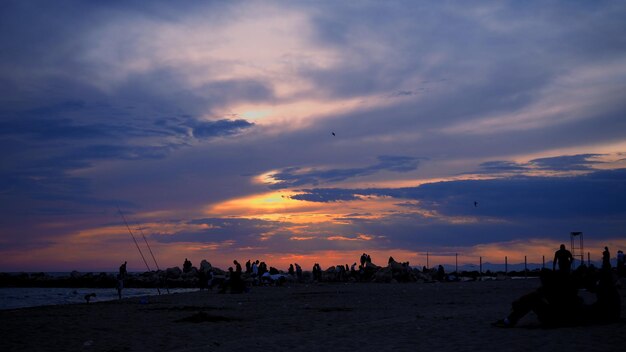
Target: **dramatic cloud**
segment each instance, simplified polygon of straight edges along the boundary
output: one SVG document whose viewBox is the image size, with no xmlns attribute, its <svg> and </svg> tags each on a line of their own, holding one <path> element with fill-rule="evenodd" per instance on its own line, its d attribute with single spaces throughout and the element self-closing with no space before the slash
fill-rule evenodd
<svg viewBox="0 0 626 352">
<path fill-rule="evenodd" d="M 371 175 L 380 171 L 407 172 L 417 169 L 419 163 L 419 159 L 411 157 L 397 156 L 378 156 L 379 163 L 367 167 L 346 169 L 310 170 L 304 170 L 298 167 L 287 168 L 275 173 L 268 175 L 273 180 L 269 188 L 276 189 L 295 187 L 309 184 L 312 185 L 317 185 L 321 183 L 325 183 L 343 181 L 350 178 Z"/>
<path fill-rule="evenodd" d="M 218 2 L 175 4 L 162 1 L 142 2 L 80 3 L 64 1 L 6 2 L 0 12 L 0 150 L 0 270 L 85 269 L 90 266 L 108 270 L 122 260 L 136 257 L 116 208 L 120 205 L 147 233 L 169 265 L 179 265 L 183 257 L 217 255 L 216 266 L 228 263 L 240 255 L 263 256 L 284 264 L 294 260 L 343 261 L 364 249 L 384 255 L 397 250 L 410 257 L 428 247 L 431 252 L 461 251 L 484 255 L 485 248 L 504 253 L 514 245 L 547 243 L 574 229 L 593 234 L 593 241 L 623 245 L 624 173 L 626 166 L 626 6 L 618 2 L 484 3 L 461 6 L 449 3 L 389 2 Z"/>
</svg>

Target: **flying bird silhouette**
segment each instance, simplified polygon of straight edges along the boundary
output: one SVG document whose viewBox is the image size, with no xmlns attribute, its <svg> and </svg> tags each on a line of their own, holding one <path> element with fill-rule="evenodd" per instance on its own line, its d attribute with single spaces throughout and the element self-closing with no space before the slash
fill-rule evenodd
<svg viewBox="0 0 626 352">
<path fill-rule="evenodd" d="M 476 201 L 474 201 L 474 206 L 477 207 L 478 206 L 478 202 Z"/>
<path fill-rule="evenodd" d="M 331 132 L 333 136 L 336 136 L 335 132 Z"/>
</svg>

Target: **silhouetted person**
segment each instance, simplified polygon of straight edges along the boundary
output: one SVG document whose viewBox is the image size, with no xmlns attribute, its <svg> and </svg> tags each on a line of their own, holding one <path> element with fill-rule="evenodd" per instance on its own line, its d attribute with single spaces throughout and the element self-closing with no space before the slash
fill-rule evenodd
<svg viewBox="0 0 626 352">
<path fill-rule="evenodd" d="M 264 262 L 260 262 L 259 265 L 258 269 L 258 273 L 259 277 L 263 276 L 264 273 L 268 271 L 267 266 L 268 265 Z"/>
<path fill-rule="evenodd" d="M 437 271 L 437 280 L 439 281 L 443 281 L 445 277 L 445 271 L 443 266 L 441 265 L 439 265 Z"/>
<path fill-rule="evenodd" d="M 546 326 L 553 327 L 611 323 L 619 321 L 621 313 L 621 299 L 610 272 L 602 271 L 594 277 L 594 285 L 588 290 L 596 293 L 596 302 L 590 305 L 583 304 L 583 300 L 576 294 L 578 290 L 571 276 L 558 274 L 544 269 L 540 275 L 542 286 L 535 291 L 525 295 L 513 302 L 511 312 L 507 317 L 492 324 L 498 327 L 513 327 L 524 315 L 533 310 L 542 324 Z"/>
<path fill-rule="evenodd" d="M 246 273 L 249 274 L 252 272 L 251 266 L 251 262 L 249 259 L 245 264 L 246 269 Z"/>
<path fill-rule="evenodd" d="M 124 287 L 124 281 L 120 273 L 117 276 L 117 284 L 116 289 L 118 293 L 118 297 L 120 301 L 122 298 L 122 291 Z"/>
<path fill-rule="evenodd" d="M 313 279 L 316 281 L 320 282 L 322 278 L 322 274 L 320 265 L 317 263 L 315 263 L 312 270 L 313 274 Z"/>
<path fill-rule="evenodd" d="M 591 323 L 608 323 L 620 321 L 621 311 L 621 298 L 614 281 L 611 272 L 606 270 L 602 270 L 599 275 L 599 279 L 595 288 L 597 300 L 591 307 L 588 315 Z"/>
<path fill-rule="evenodd" d="M 252 264 L 251 270 L 252 274 L 252 277 L 255 278 L 258 276 L 259 272 L 259 261 L 257 260 L 253 263 Z"/>
<path fill-rule="evenodd" d="M 618 275 L 620 276 L 624 276 L 625 260 L 624 254 L 623 251 L 619 250 L 618 249 L 617 256 L 617 267 Z"/>
<path fill-rule="evenodd" d="M 610 253 L 608 247 L 604 247 L 604 250 L 602 254 L 602 270 L 605 270 L 610 271 L 611 269 L 610 257 Z"/>
<path fill-rule="evenodd" d="M 558 261 L 559 270 L 563 273 L 570 273 L 571 267 L 573 261 L 573 257 L 570 251 L 566 250 L 565 245 L 561 244 L 559 250 L 555 252 L 553 263 L 553 270 L 555 270 Z"/>
<path fill-rule="evenodd" d="M 531 311 L 535 312 L 540 322 L 547 326 L 554 326 L 577 325 L 584 318 L 583 301 L 577 294 L 577 289 L 570 275 L 560 275 L 555 272 L 544 269 L 540 275 L 541 283 L 541 287 L 534 291 L 521 297 L 512 303 L 512 308 L 510 313 L 506 318 L 493 323 L 494 326 L 501 327 L 512 327 L 516 325 L 519 320 Z"/>
<path fill-rule="evenodd" d="M 233 260 L 233 264 L 234 264 L 236 268 L 235 267 L 235 272 L 236 272 L 241 276 L 242 271 L 242 267 L 238 261 L 237 260 Z"/>
<path fill-rule="evenodd" d="M 186 257 L 183 266 L 183 273 L 187 273 L 191 271 L 192 267 L 192 264 Z"/>
<path fill-rule="evenodd" d="M 119 270 L 119 274 L 122 279 L 125 279 L 127 275 L 127 263 L 126 261 L 120 266 Z"/>
<path fill-rule="evenodd" d="M 295 274 L 295 269 L 293 265 L 294 264 L 290 264 L 290 265 L 288 269 L 288 274 L 292 276 L 296 275 Z"/>
<path fill-rule="evenodd" d="M 213 282 L 214 276 L 212 270 L 210 268 L 206 274 L 206 278 L 207 288 L 211 292 L 214 284 Z"/>
<path fill-rule="evenodd" d="M 301 266 L 297 263 L 295 263 L 295 269 L 296 275 L 298 282 L 301 282 L 303 277 L 303 272 Z"/>
</svg>

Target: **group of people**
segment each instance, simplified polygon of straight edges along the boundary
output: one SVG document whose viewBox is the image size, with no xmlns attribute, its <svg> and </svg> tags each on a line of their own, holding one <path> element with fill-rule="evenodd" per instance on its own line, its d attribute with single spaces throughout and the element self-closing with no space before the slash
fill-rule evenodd
<svg viewBox="0 0 626 352">
<path fill-rule="evenodd" d="M 576 273 L 572 273 L 573 255 L 561 244 L 560 249 L 555 252 L 552 271 L 546 269 L 542 270 L 540 277 L 541 285 L 538 289 L 525 295 L 514 301 L 509 315 L 503 319 L 496 321 L 493 325 L 499 327 L 514 327 L 522 317 L 533 311 L 543 325 L 551 327 L 614 322 L 620 320 L 621 310 L 621 299 L 616 284 L 616 279 L 611 266 L 609 249 L 605 246 L 602 256 L 602 264 L 600 270 L 586 267 L 583 263 Z M 596 294 L 596 302 L 586 305 L 578 294 L 580 287 Z M 623 254 L 622 252 L 621 265 L 618 257 L 618 267 L 623 268 Z"/>
</svg>

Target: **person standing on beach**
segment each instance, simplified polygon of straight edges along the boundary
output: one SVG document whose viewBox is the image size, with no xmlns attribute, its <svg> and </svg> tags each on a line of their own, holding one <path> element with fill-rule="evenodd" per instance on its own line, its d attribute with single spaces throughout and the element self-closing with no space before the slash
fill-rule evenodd
<svg viewBox="0 0 626 352">
<path fill-rule="evenodd" d="M 570 272 L 572 263 L 573 261 L 573 257 L 570 251 L 566 250 L 565 245 L 561 244 L 559 250 L 555 252 L 553 263 L 553 270 L 555 270 L 558 261 L 559 271 L 566 274 Z"/>
<path fill-rule="evenodd" d="M 120 266 L 119 271 L 119 276 L 122 278 L 120 279 L 125 279 L 127 275 L 127 261 L 126 261 Z"/>
<path fill-rule="evenodd" d="M 125 261 L 119 268 L 119 272 L 117 276 L 117 284 L 116 289 L 118 293 L 118 297 L 121 301 L 122 297 L 122 291 L 124 287 L 124 281 L 127 275 L 127 261 Z"/>
<path fill-rule="evenodd" d="M 604 250 L 602 254 L 602 270 L 606 270 L 610 271 L 611 269 L 610 257 L 610 253 L 608 247 L 604 247 Z"/>
<path fill-rule="evenodd" d="M 624 276 L 624 271 L 625 259 L 624 254 L 622 250 L 618 250 L 617 255 L 617 267 L 618 275 L 620 276 Z"/>
</svg>

